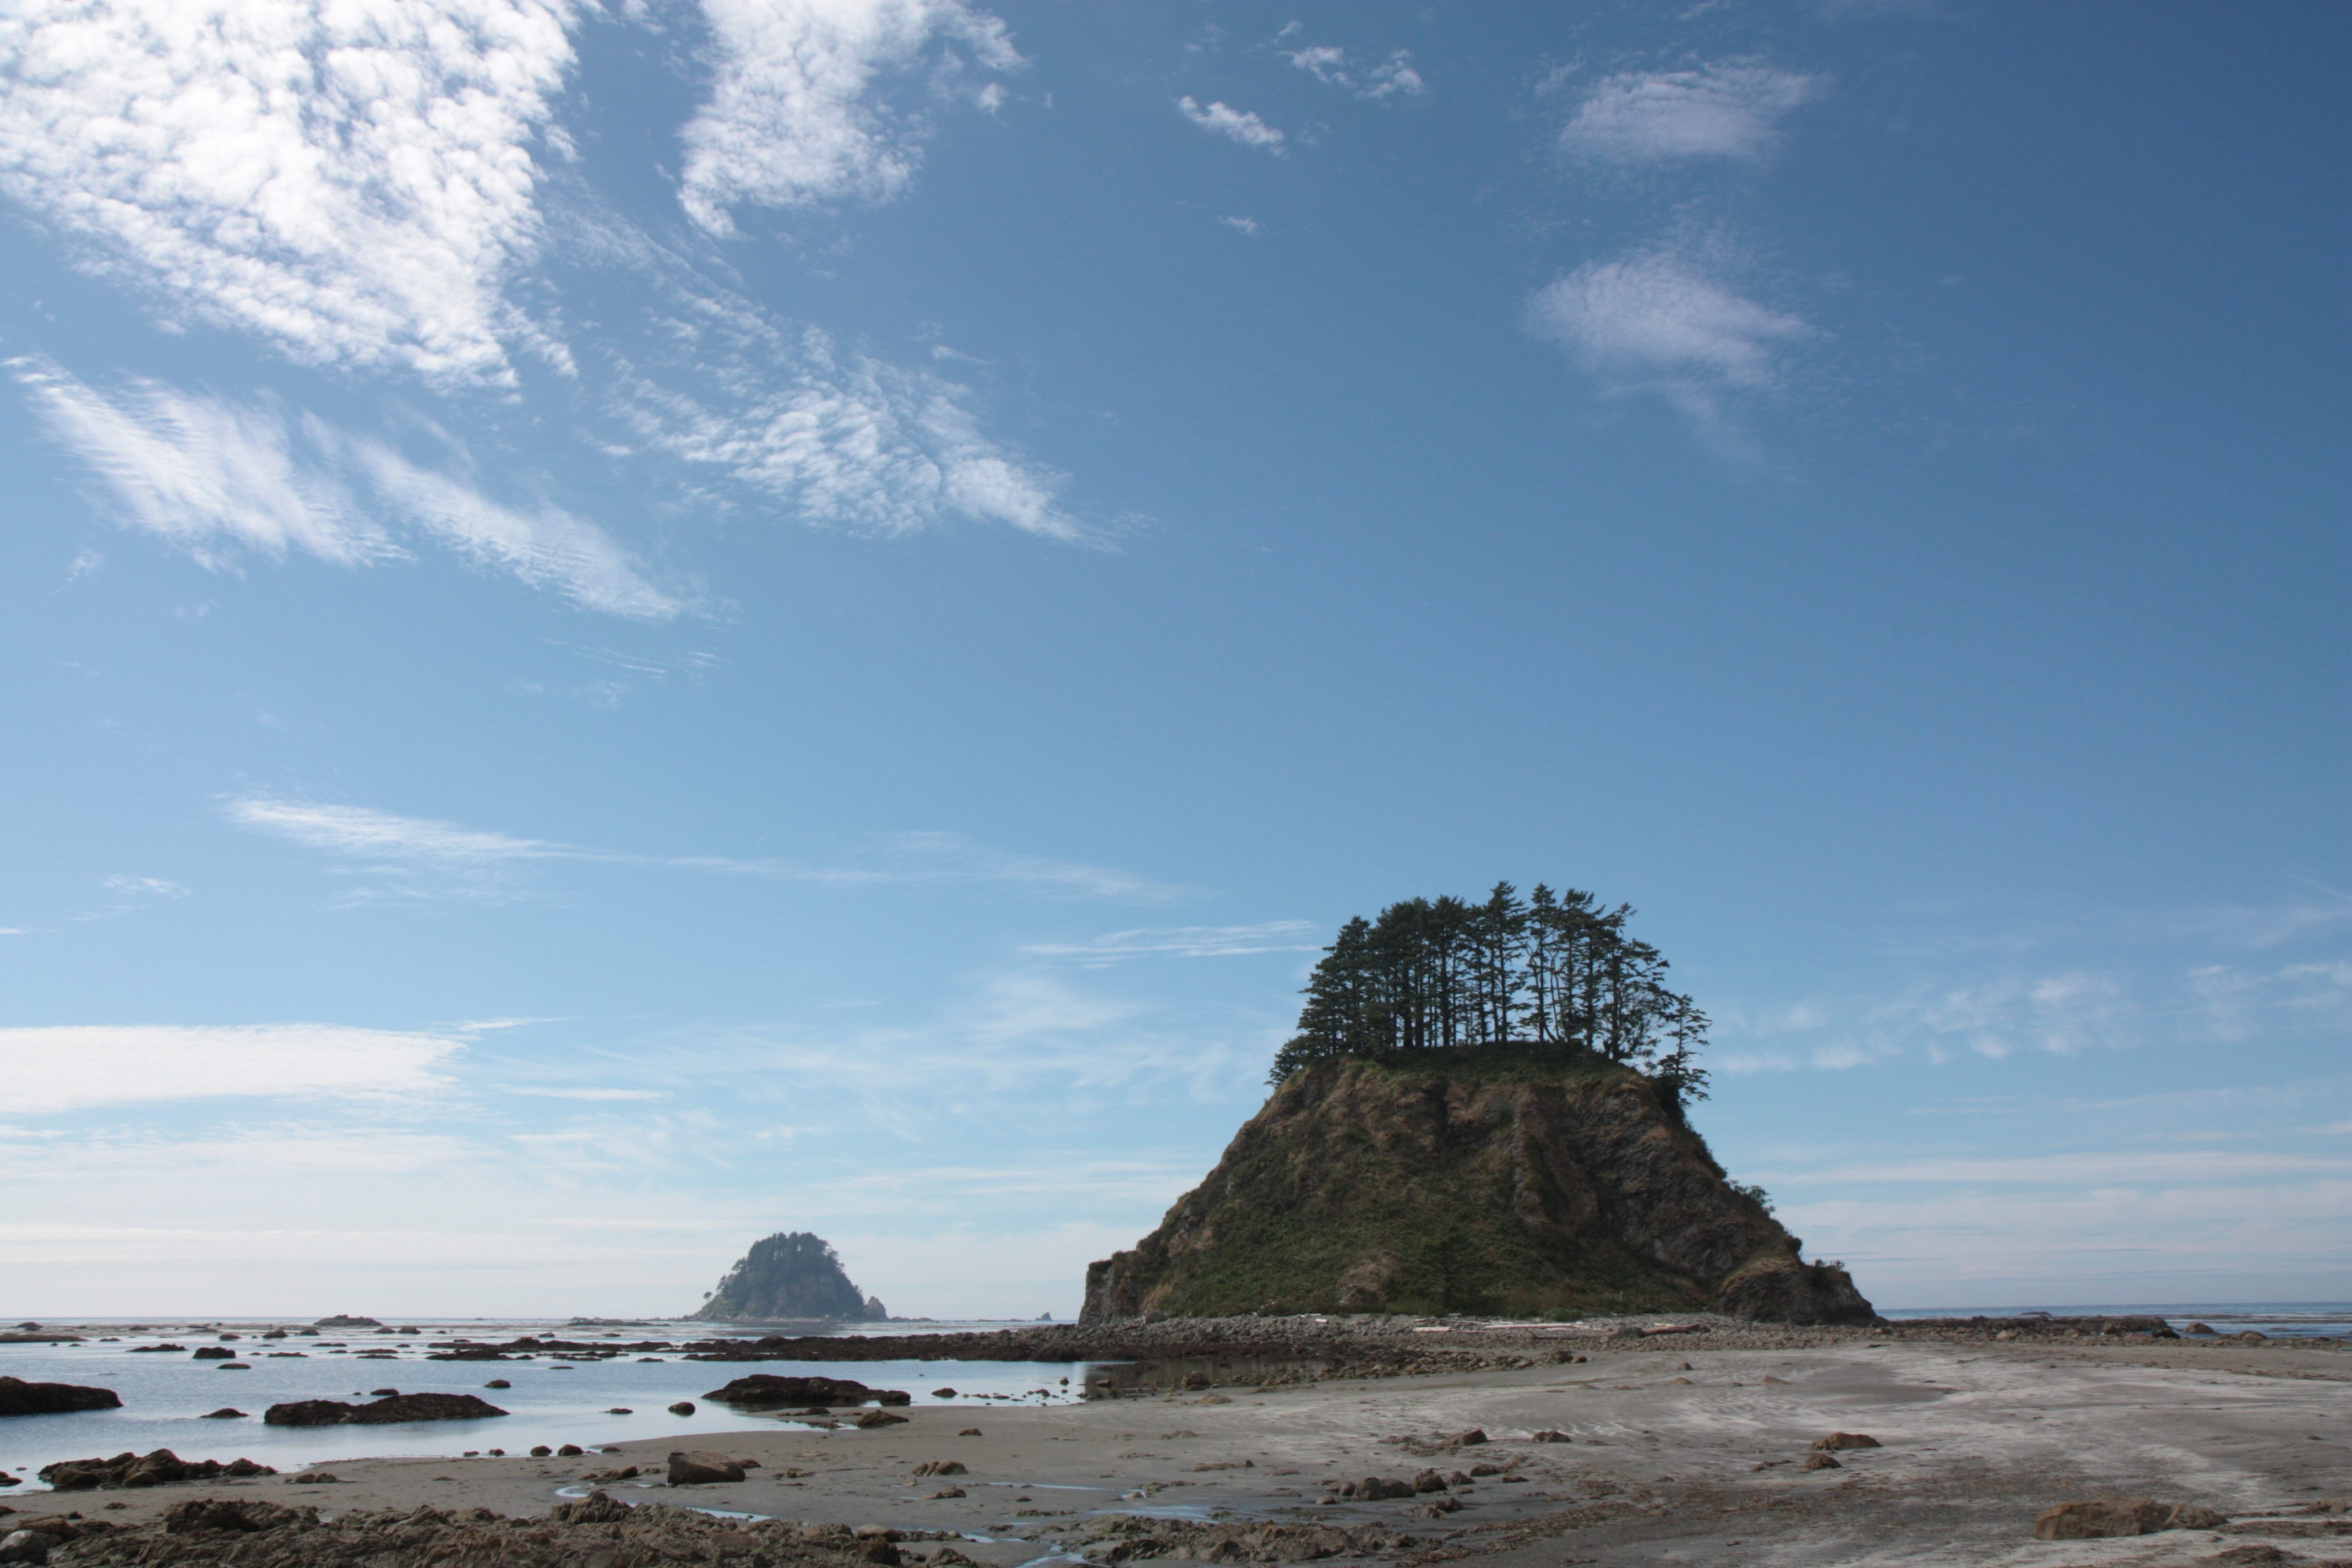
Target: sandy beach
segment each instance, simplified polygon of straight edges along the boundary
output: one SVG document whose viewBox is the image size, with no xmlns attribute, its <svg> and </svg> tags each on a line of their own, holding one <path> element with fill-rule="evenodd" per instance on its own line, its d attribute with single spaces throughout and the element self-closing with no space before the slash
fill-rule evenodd
<svg viewBox="0 0 2352 1568">
<path fill-rule="evenodd" d="M 590 1476 L 635 1465 L 639 1478 L 600 1483 L 614 1498 L 813 1523 L 889 1528 L 910 1561 L 939 1551 L 951 1531 L 955 1551 L 996 1568 L 1053 1556 L 1212 1555 L 1181 1521 L 1147 1544 L 1152 1526 L 1111 1524 L 1116 1513 L 1161 1521 L 1377 1525 L 1384 1544 L 1349 1555 L 1425 1563 L 1475 1555 L 1496 1563 L 2088 1564 L 2352 1561 L 2352 1519 L 2311 1508 L 2352 1494 L 2352 1359 L 2338 1342 L 1969 1343 L 1822 1330 L 1759 1347 L 1705 1335 L 1599 1346 L 1582 1363 L 1192 1391 L 1044 1408 L 910 1407 L 898 1426 L 697 1434 L 692 1446 L 757 1464 L 741 1482 L 671 1488 L 662 1481 L 669 1443 L 636 1442 L 577 1458 L 369 1459 L 330 1463 L 331 1485 L 276 1476 L 246 1482 L 7 1499 L 23 1517 L 64 1510 L 128 1527 L 194 1496 L 257 1497 L 340 1512 L 481 1508 L 528 1519 L 590 1491 Z M 2052 1503 L 2105 1494 L 2145 1495 L 2217 1510 L 2228 1524 L 2120 1540 L 2036 1542 L 2033 1518 Z M 1409 1482 L 1426 1469 L 1453 1479 L 1447 1489 L 1377 1500 L 1325 1500 L 1338 1485 L 1372 1476 Z M 1815 1441 L 1835 1432 L 1868 1435 L 1880 1446 L 1838 1451 L 1838 1468 L 1804 1468 Z M 962 1471 L 917 1477 L 916 1468 L 942 1461 Z M 1474 1427 L 1486 1442 L 1444 1446 Z"/>
</svg>

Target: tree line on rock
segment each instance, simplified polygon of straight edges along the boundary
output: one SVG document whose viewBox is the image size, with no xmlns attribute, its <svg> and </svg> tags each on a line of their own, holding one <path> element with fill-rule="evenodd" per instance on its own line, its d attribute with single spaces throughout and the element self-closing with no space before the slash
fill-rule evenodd
<svg viewBox="0 0 2352 1568">
<path fill-rule="evenodd" d="M 1403 1058 L 1483 1048 L 1603 1061 L 1642 1070 L 1658 1084 L 1672 1110 L 1704 1097 L 1708 1075 L 1695 1060 L 1705 1041 L 1709 1020 L 1692 1000 L 1665 984 L 1668 963 L 1656 948 L 1629 934 L 1630 905 L 1604 908 L 1591 893 L 1537 885 L 1524 901 L 1507 880 L 1477 904 L 1450 896 L 1393 902 L 1370 921 L 1360 916 L 1348 921 L 1312 973 L 1296 1036 L 1276 1053 L 1271 1077 L 1277 1085 L 1301 1067 L 1347 1058 Z"/>
</svg>

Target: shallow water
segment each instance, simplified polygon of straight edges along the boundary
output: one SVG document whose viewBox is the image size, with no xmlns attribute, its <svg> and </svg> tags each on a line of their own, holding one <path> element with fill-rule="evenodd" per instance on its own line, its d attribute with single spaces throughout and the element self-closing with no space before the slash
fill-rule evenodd
<svg viewBox="0 0 2352 1568">
<path fill-rule="evenodd" d="M 33 1472 L 54 1461 L 169 1448 L 184 1460 L 251 1458 L 286 1471 L 339 1458 L 385 1456 L 458 1457 L 467 1449 L 523 1454 L 535 1445 L 583 1447 L 777 1425 L 823 1433 L 804 1421 L 738 1410 L 707 1400 L 708 1391 L 750 1373 L 835 1377 L 912 1394 L 915 1405 L 1061 1404 L 1081 1394 L 1091 1363 L 928 1361 L 746 1363 L 689 1362 L 669 1352 L 642 1362 L 630 1352 L 610 1361 L 436 1362 L 425 1359 L 429 1341 L 461 1337 L 500 1342 L 528 1334 L 587 1342 L 736 1337 L 728 1330 L 700 1323 L 649 1323 L 606 1329 L 542 1321 L 424 1321 L 417 1335 L 324 1331 L 320 1339 L 258 1340 L 268 1321 L 245 1320 L 212 1327 L 146 1323 L 140 1331 L 86 1321 L 69 1328 L 120 1339 L 71 1344 L 0 1344 L 0 1375 L 111 1388 L 123 1401 L 122 1409 L 0 1419 L 0 1468 L 34 1488 Z M 381 1387 L 405 1393 L 473 1393 L 510 1413 L 503 1418 L 362 1426 L 272 1427 L 259 1419 L 268 1405 L 314 1397 L 362 1402 Z M 242 1336 L 227 1344 L 248 1370 L 228 1371 L 187 1352 L 219 1342 L 222 1331 Z M 875 1325 L 892 1333 L 1006 1324 Z M 205 1419 L 222 1405 L 247 1412 L 246 1419 Z M 666 1406 L 683 1400 L 698 1405 L 692 1416 L 670 1415 Z M 135 1352 L 135 1345 L 181 1343 L 186 1352 Z M 486 1389 L 492 1378 L 507 1378 L 511 1389 Z M 943 1386 L 958 1391 L 951 1401 L 931 1396 Z"/>
</svg>

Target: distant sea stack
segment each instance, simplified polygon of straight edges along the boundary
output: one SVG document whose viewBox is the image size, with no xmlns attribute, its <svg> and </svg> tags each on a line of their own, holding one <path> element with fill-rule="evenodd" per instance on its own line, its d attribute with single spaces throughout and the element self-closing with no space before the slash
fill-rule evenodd
<svg viewBox="0 0 2352 1568">
<path fill-rule="evenodd" d="M 1332 1059 L 1293 1072 L 1235 1137 L 1213 1171 L 1133 1248 L 1089 1266 L 1082 1322 L 1101 1323 L 1144 1315 L 1213 1316 L 1263 1311 L 1451 1311 L 1520 1315 L 1709 1310 L 1795 1324 L 1870 1322 L 1875 1314 L 1841 1267 L 1801 1262 L 1800 1245 L 1752 1194 L 1736 1190 L 1700 1137 L 1675 1116 L 1650 1077 L 1601 1061 L 1575 1065 L 1496 1052 L 1459 1052 L 1437 1061 Z"/>
<path fill-rule="evenodd" d="M 727 1272 L 704 1305 L 689 1316 L 696 1320 L 730 1321 L 877 1321 L 888 1319 L 887 1309 L 878 1299 L 865 1295 L 851 1282 L 832 1246 L 812 1233 L 781 1233 L 761 1239 Z"/>
</svg>

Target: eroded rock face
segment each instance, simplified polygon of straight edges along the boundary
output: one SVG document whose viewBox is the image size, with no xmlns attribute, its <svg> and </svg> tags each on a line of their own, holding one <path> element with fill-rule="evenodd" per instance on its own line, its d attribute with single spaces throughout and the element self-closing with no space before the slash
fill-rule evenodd
<svg viewBox="0 0 2352 1568">
<path fill-rule="evenodd" d="M 1630 1070 L 1560 1068 L 1556 1074 L 1347 1059 L 1295 1073 L 1237 1134 L 1214 1170 L 1134 1247 L 1089 1267 L 1083 1323 L 1167 1315 L 1391 1310 L 1511 1313 L 1713 1310 L 1767 1321 L 1869 1322 L 1875 1315 L 1842 1268 L 1800 1262 L 1797 1243 L 1752 1196 L 1734 1189 L 1698 1136 L 1670 1111 L 1651 1082 Z"/>
<path fill-rule="evenodd" d="M 53 1383 L 34 1383 L 9 1376 L 0 1376 L 0 1417 L 119 1408 L 122 1402 L 113 1391 L 98 1387 Z"/>
<path fill-rule="evenodd" d="M 2043 1511 L 2035 1521 L 2034 1539 L 2049 1541 L 2097 1539 L 2142 1535 L 2177 1529 L 2212 1529 L 2227 1521 L 2225 1516 L 2199 1505 L 2165 1503 L 2147 1497 L 2106 1497 L 2060 1503 Z"/>
</svg>

